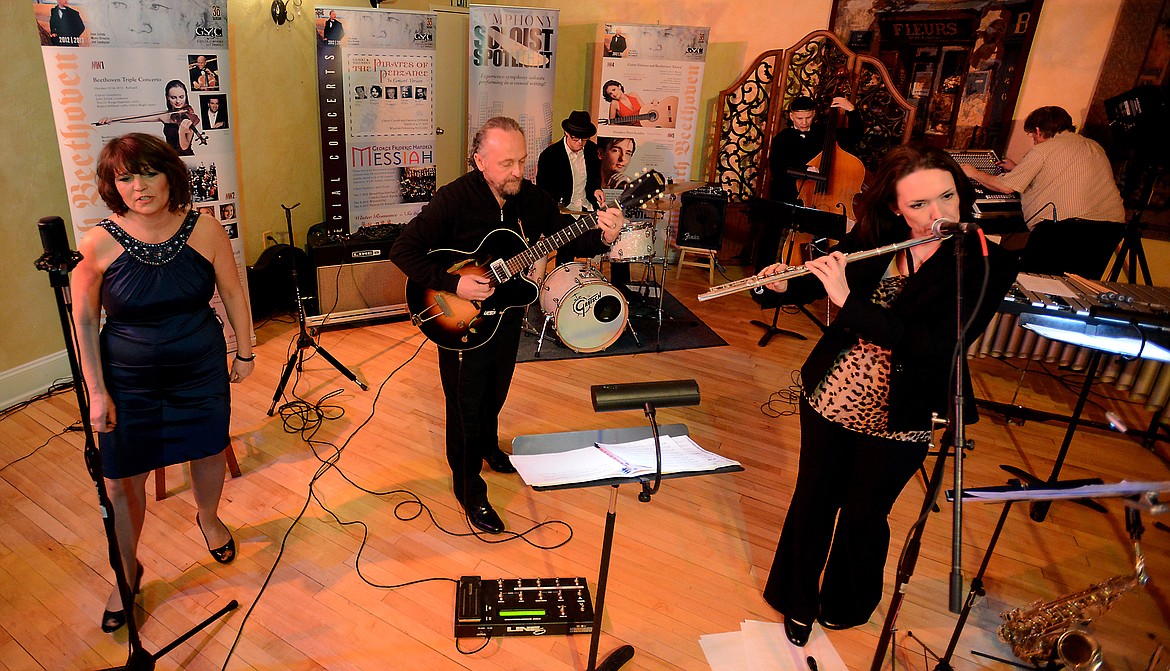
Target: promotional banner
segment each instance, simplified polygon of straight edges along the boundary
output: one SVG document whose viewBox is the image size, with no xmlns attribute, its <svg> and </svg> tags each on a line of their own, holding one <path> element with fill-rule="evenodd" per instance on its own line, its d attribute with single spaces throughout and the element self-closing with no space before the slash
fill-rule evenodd
<svg viewBox="0 0 1170 671">
<path fill-rule="evenodd" d="M 331 234 L 351 233 L 364 226 L 407 223 L 430 199 L 436 187 L 434 102 L 435 14 L 429 13 L 319 6 L 316 10 L 319 94 L 324 183 L 325 219 Z"/>
<path fill-rule="evenodd" d="M 598 128 L 598 145 L 602 155 L 602 184 L 604 188 L 622 188 L 633 174 L 644 168 L 653 168 L 675 181 L 690 180 L 695 143 L 699 101 L 710 28 L 696 27 L 608 23 L 604 25 L 602 67 L 595 96 Z"/>
<path fill-rule="evenodd" d="M 219 220 L 230 235 L 242 283 L 247 287 L 240 226 L 230 75 L 225 0 L 188 0 L 164 5 L 84 0 L 54 0 L 34 3 L 72 219 L 77 240 L 110 213 L 98 193 L 95 168 L 102 148 L 111 138 L 137 131 L 162 137 L 177 150 L 189 168 L 195 208 Z M 218 296 L 212 301 L 224 324 L 230 346 L 235 341 Z"/>
<path fill-rule="evenodd" d="M 507 116 L 518 121 L 525 134 L 529 158 L 524 176 L 531 180 L 535 178 L 537 155 L 552 142 L 554 80 L 559 10 L 472 5 L 470 9 L 469 53 L 468 138 L 469 143 L 482 124 L 492 117 Z"/>
</svg>

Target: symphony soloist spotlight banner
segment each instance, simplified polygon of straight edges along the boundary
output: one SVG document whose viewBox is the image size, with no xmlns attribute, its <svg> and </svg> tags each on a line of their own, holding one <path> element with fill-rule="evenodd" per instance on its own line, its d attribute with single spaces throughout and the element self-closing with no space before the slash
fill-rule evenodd
<svg viewBox="0 0 1170 671">
<path fill-rule="evenodd" d="M 110 214 L 97 191 L 96 168 L 101 149 L 112 138 L 136 131 L 160 136 L 175 148 L 190 169 L 194 208 L 219 220 L 230 235 L 241 280 L 247 288 L 242 242 L 238 234 L 241 222 L 232 112 L 234 102 L 230 77 L 226 0 L 184 0 L 167 5 L 81 0 L 59 4 L 55 1 L 33 1 L 74 230 L 77 239 Z M 236 341 L 217 295 L 212 301 L 223 322 L 230 348 Z"/>
<path fill-rule="evenodd" d="M 554 82 L 559 10 L 473 5 L 470 7 L 468 121 L 468 143 L 484 122 L 495 116 L 508 116 L 518 121 L 525 134 L 529 158 L 525 178 L 535 179 L 537 155 L 552 142 Z"/>
<path fill-rule="evenodd" d="M 430 199 L 436 187 L 434 101 L 435 15 L 431 13 L 318 6 L 316 13 L 319 97 L 324 185 L 325 221 L 333 233 L 350 233 L 363 226 L 407 223 Z"/>
</svg>

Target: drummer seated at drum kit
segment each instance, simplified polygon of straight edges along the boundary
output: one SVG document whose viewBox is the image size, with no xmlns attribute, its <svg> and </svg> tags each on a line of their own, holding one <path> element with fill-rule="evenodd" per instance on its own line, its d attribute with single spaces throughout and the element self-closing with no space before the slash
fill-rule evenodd
<svg viewBox="0 0 1170 671">
<path fill-rule="evenodd" d="M 547 192 L 569 213 L 600 209 L 607 201 L 601 188 L 602 164 L 606 150 L 589 139 L 596 135 L 597 128 L 586 111 L 576 110 L 560 123 L 565 134 L 562 140 L 553 143 L 540 152 L 535 183 Z M 614 262 L 611 255 L 611 281 L 629 301 L 635 294 L 628 289 L 630 275 L 628 263 Z M 557 252 L 556 263 L 560 267 L 575 260 L 571 253 L 562 250 Z M 536 275 L 543 279 L 546 268 L 536 268 Z"/>
</svg>

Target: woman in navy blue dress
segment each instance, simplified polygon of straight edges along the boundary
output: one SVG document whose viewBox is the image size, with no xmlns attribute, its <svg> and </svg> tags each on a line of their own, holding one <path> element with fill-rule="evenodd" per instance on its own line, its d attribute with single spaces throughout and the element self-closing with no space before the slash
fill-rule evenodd
<svg viewBox="0 0 1170 671">
<path fill-rule="evenodd" d="M 253 369 L 250 314 L 227 233 L 216 220 L 193 210 L 188 169 L 173 148 L 157 136 L 137 133 L 114 138 L 103 150 L 98 165 L 98 190 L 113 215 L 88 232 L 78 246 L 83 258 L 72 274 L 79 359 L 89 395 L 91 425 L 98 435 L 104 477 L 113 508 L 123 567 L 136 594 L 143 574 L 135 554 L 145 518 L 145 480 L 152 469 L 190 461 L 198 525 L 216 562 L 229 563 L 235 556 L 234 540 L 217 513 L 223 482 L 230 413 L 229 383 L 242 381 Z M 229 373 L 223 328 L 209 302 L 217 288 L 238 339 L 236 354 Z M 115 588 L 100 624 L 107 633 L 124 625 L 126 616 Z M 107 319 L 98 331 L 103 308 Z"/>
</svg>

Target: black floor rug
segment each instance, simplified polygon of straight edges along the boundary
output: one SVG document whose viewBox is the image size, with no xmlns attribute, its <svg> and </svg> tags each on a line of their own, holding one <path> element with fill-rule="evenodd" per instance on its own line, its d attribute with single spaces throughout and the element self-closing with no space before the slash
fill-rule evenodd
<svg viewBox="0 0 1170 671">
<path fill-rule="evenodd" d="M 529 309 L 529 321 L 538 334 L 526 333 L 522 335 L 517 358 L 518 362 L 599 357 L 722 346 L 728 344 L 667 291 L 662 304 L 663 316 L 660 336 L 657 315 L 657 299 L 632 300 L 628 312 L 628 322 L 638 334 L 639 344 L 627 328 L 613 344 L 601 351 L 580 353 L 564 345 L 557 336 L 550 322 L 538 355 L 539 332 L 545 317 L 536 304 Z"/>
</svg>

